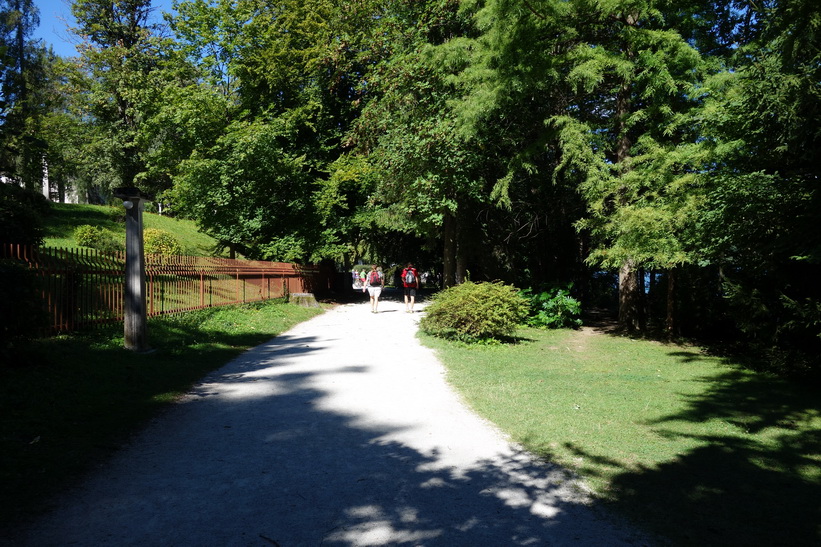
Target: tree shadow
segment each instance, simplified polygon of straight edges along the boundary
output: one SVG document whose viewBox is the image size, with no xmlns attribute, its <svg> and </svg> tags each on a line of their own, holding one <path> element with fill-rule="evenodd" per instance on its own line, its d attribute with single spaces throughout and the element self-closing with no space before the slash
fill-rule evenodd
<svg viewBox="0 0 821 547">
<path fill-rule="evenodd" d="M 459 446 L 424 445 L 429 433 L 413 421 L 364 414 L 349 390 L 327 390 L 328 380 L 354 386 L 369 381 L 365 374 L 371 368 L 354 357 L 339 357 L 330 365 L 293 369 L 297 355 L 328 349 L 313 339 L 282 336 L 204 378 L 189 397 L 136 438 L 133 444 L 87 483 L 60 502 L 53 512 L 15 540 L 21 545 L 75 544 L 80 545 L 493 545 L 645 545 L 645 539 L 630 528 L 615 524 L 606 514 L 590 506 L 563 470 L 541 464 L 519 451 L 494 452 L 467 465 L 460 465 Z M 411 414 L 429 411 L 424 400 L 412 401 Z M 386 396 L 402 397 L 402 388 Z"/>
<path fill-rule="evenodd" d="M 89 224 L 111 230 L 116 230 L 126 220 L 123 212 L 114 209 L 91 207 L 68 207 L 61 204 L 56 212 L 52 212 L 53 218 L 46 228 L 46 237 L 53 238 L 72 238 L 77 226 Z"/>
<path fill-rule="evenodd" d="M 692 447 L 672 460 L 652 468 L 646 467 L 621 472 L 612 483 L 611 497 L 617 507 L 627 508 L 644 522 L 655 523 L 677 544 L 740 545 L 818 545 L 821 541 L 821 485 L 818 472 L 818 455 L 821 451 L 821 431 L 811 425 L 821 414 L 817 392 L 774 377 L 726 368 L 720 374 L 699 378 L 710 387 L 698 395 L 680 394 L 687 405 L 683 411 L 648 421 L 662 437 L 688 440 Z M 685 422 L 699 424 L 718 420 L 735 428 L 736 434 L 684 434 L 675 424 Z M 676 354 L 686 363 L 704 358 L 696 353 L 683 351 Z M 569 447 L 581 457 L 597 458 L 577 447 Z M 619 462 L 605 462 L 617 469 Z"/>
</svg>

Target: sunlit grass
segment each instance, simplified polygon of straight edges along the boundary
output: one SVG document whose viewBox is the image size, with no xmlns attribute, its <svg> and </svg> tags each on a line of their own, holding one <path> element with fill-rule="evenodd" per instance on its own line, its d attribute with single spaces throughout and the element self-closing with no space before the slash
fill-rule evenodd
<svg viewBox="0 0 821 547">
<path fill-rule="evenodd" d="M 71 249 L 79 248 L 74 238 L 74 230 L 81 225 L 91 225 L 103 228 L 119 241 L 125 242 L 125 210 L 119 206 L 105 206 L 82 204 L 66 204 L 52 203 L 52 214 L 44 219 L 46 234 L 44 245 L 51 247 Z M 181 244 L 185 256 L 215 256 L 216 241 L 208 235 L 199 232 L 194 222 L 146 212 L 143 216 L 144 228 L 154 228 L 163 230 L 173 234 Z"/>
<path fill-rule="evenodd" d="M 478 412 L 493 422 L 531 451 L 577 472 L 600 497 L 678 543 L 735 544 L 813 544 L 819 540 L 818 515 L 821 417 L 817 393 L 774 377 L 757 374 L 702 354 L 698 349 L 580 331 L 542 331 L 531 329 L 520 332 L 524 340 L 515 345 L 473 348 L 429 338 L 423 340 L 436 349 L 448 368 L 449 380 Z"/>
<path fill-rule="evenodd" d="M 205 374 L 220 367 L 248 348 L 266 341 L 294 325 L 319 313 L 317 308 L 305 308 L 278 301 L 207 309 L 173 316 L 150 319 L 148 327 L 149 344 L 157 350 L 149 354 L 136 354 L 123 348 L 122 326 L 88 333 L 38 340 L 18 351 L 19 361 L 0 368 L 0 485 L 0 524 L 11 522 L 39 509 L 62 486 L 76 478 L 102 457 L 115 449 L 145 422 L 175 400 Z"/>
</svg>

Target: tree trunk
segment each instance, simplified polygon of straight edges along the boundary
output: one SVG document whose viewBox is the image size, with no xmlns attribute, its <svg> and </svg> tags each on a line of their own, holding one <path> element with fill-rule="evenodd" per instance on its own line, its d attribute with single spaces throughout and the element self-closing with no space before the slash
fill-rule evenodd
<svg viewBox="0 0 821 547">
<path fill-rule="evenodd" d="M 456 284 L 464 283 L 467 279 L 467 264 L 469 252 L 469 243 L 466 239 L 465 222 L 463 216 L 457 214 L 455 223 L 456 227 L 456 232 L 455 236 L 456 242 L 456 265 L 455 278 Z"/>
<path fill-rule="evenodd" d="M 457 249 L 456 266 L 455 278 L 456 284 L 464 283 L 467 279 L 467 272 L 466 261 L 464 253 Z"/>
<path fill-rule="evenodd" d="M 667 298 L 666 317 L 665 330 L 668 337 L 672 337 L 676 328 L 675 321 L 675 285 L 676 275 L 675 270 L 672 268 L 668 270 L 667 281 Z"/>
<path fill-rule="evenodd" d="M 644 326 L 643 307 L 644 294 L 641 288 L 640 272 L 632 258 L 627 258 L 621 266 L 619 273 L 619 323 L 622 328 L 632 332 L 643 330 Z M 619 138 L 616 150 L 616 162 L 623 176 L 629 169 L 628 164 L 632 142 L 626 122 L 631 106 L 631 90 L 630 81 L 624 80 L 616 98 L 616 128 Z M 623 186 L 618 190 L 617 197 L 620 206 L 625 206 L 629 203 L 628 190 Z M 633 20 L 631 15 L 627 24 L 632 24 Z M 632 52 L 627 50 L 628 57 L 632 57 Z"/>
<path fill-rule="evenodd" d="M 622 265 L 619 272 L 619 323 L 621 327 L 631 332 L 643 330 L 644 326 L 643 299 L 643 294 L 641 289 L 640 274 L 640 269 L 635 267 L 635 263 L 631 260 L 627 260 Z"/>
<path fill-rule="evenodd" d="M 443 219 L 443 288 L 447 288 L 456 284 L 456 265 L 457 243 L 456 236 L 457 232 L 455 216 L 449 212 L 446 212 Z"/>
</svg>

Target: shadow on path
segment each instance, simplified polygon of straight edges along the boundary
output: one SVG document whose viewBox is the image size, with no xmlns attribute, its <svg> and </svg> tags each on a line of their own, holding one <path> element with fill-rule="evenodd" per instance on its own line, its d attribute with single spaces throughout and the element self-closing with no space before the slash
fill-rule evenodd
<svg viewBox="0 0 821 547">
<path fill-rule="evenodd" d="M 530 457 L 509 446 L 496 432 L 462 407 L 441 378 L 441 370 L 430 352 L 414 342 L 413 315 L 401 313 L 368 314 L 362 306 L 346 306 L 315 319 L 247 353 L 203 380 L 182 403 L 158 420 L 84 486 L 69 495 L 16 544 L 35 545 L 447 545 L 645 545 L 643 537 L 588 505 L 578 487 L 562 470 L 535 463 Z"/>
</svg>

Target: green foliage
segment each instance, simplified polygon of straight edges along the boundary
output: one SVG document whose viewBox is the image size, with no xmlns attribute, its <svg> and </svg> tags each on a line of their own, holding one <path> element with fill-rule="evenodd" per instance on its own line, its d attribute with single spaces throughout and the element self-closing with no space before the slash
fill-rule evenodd
<svg viewBox="0 0 821 547">
<path fill-rule="evenodd" d="M 305 159 L 279 145 L 295 136 L 285 120 L 267 121 L 261 120 L 253 122 L 238 122 L 232 125 L 213 147 L 184 162 L 182 173 L 176 178 L 173 198 L 179 209 L 195 219 L 201 229 L 222 243 L 233 245 L 250 257 L 274 260 L 283 258 L 283 253 L 303 259 L 310 255 L 310 242 L 305 243 L 306 235 L 311 235 L 318 225 L 310 200 L 311 194 L 306 192 L 307 178 Z M 288 245 L 288 241 L 299 243 L 300 247 Z"/>
<path fill-rule="evenodd" d="M 32 244 L 36 245 L 42 243 L 44 232 L 44 221 L 50 212 L 49 203 L 42 194 L 24 189 L 15 184 L 0 182 L 0 243 Z"/>
<path fill-rule="evenodd" d="M 448 286 L 470 268 L 476 280 L 502 279 L 522 287 L 565 278 L 587 288 L 592 266 L 619 271 L 623 325 L 644 328 L 644 309 L 651 310 L 650 326 L 670 317 L 669 328 L 722 323 L 769 349 L 799 348 L 809 357 L 820 355 L 816 310 L 821 298 L 821 212 L 819 137 L 821 5 L 815 0 L 701 2 L 546 0 L 519 5 L 508 0 L 333 1 L 325 0 L 178 1 L 166 19 L 175 38 L 160 39 L 147 0 L 76 0 L 72 7 L 82 39 L 80 60 L 57 61 L 28 37 L 37 16 L 32 0 L 7 1 L 1 36 L 0 173 L 31 188 L 41 183 L 44 157 L 53 186 L 62 194 L 70 188 L 104 203 L 111 185 L 136 185 L 152 193 L 175 214 L 191 217 L 222 246 L 254 258 L 311 261 L 326 259 L 349 265 L 363 258 L 391 262 L 436 255 Z M 670 294 L 648 303 L 638 281 L 647 269 L 670 280 Z M 204 244 L 190 250 L 183 240 L 185 254 L 207 254 Z M 11 214 L 0 200 L 0 224 Z M 686 270 L 688 284 L 673 282 L 678 273 Z M 702 286 L 699 299 L 687 287 Z"/>
<path fill-rule="evenodd" d="M 77 244 L 84 247 L 95 248 L 98 240 L 104 236 L 104 232 L 100 227 L 89 225 L 81 225 L 76 228 L 74 232 L 74 239 Z"/>
<path fill-rule="evenodd" d="M 3 177 L 3 183 L 10 181 L 32 190 L 40 190 L 45 170 L 44 158 L 47 153 L 47 144 L 42 134 L 48 126 L 47 116 L 53 105 L 53 80 L 50 69 L 55 61 L 55 55 L 46 49 L 42 41 L 33 39 L 32 35 L 39 24 L 39 12 L 33 0 L 0 0 L 0 173 Z"/>
<path fill-rule="evenodd" d="M 144 252 L 147 254 L 166 255 L 182 255 L 182 248 L 180 243 L 174 235 L 167 231 L 155 228 L 147 228 L 143 230 L 144 244 Z"/>
<path fill-rule="evenodd" d="M 98 226 L 86 225 L 81 225 L 74 230 L 74 238 L 77 245 L 105 252 L 115 252 L 124 250 L 124 243 L 116 240 L 112 233 Z"/>
<path fill-rule="evenodd" d="M 528 304 L 515 287 L 498 282 L 484 282 L 480 283 L 466 282 L 436 294 L 426 309 L 426 314 L 420 322 L 421 329 L 426 333 L 441 337 L 471 342 L 493 339 L 500 340 L 513 335 L 527 313 Z"/>
<path fill-rule="evenodd" d="M 9 260 L 0 260 L 0 357 L 8 364 L 16 353 L 15 345 L 24 339 L 35 336 L 40 328 L 44 326 L 46 312 L 40 304 L 41 297 L 38 288 L 36 272 L 22 264 Z"/>
<path fill-rule="evenodd" d="M 461 132 L 451 104 L 461 93 L 451 77 L 466 61 L 460 38 L 473 27 L 468 13 L 459 13 L 457 1 L 400 3 L 394 6 L 390 17 L 381 17 L 374 22 L 372 41 L 385 48 L 365 79 L 371 95 L 350 133 L 350 139 L 356 146 L 356 151 L 367 155 L 378 179 L 371 206 L 381 210 L 376 219 L 382 228 L 395 229 L 400 225 L 408 233 L 442 241 L 442 259 L 446 285 L 453 285 L 457 252 L 465 261 L 476 254 L 471 234 L 476 231 L 476 213 L 487 201 L 487 181 L 484 175 L 491 170 L 487 165 L 496 159 Z M 450 49 L 436 52 L 432 46 Z"/>
<path fill-rule="evenodd" d="M 167 89 L 191 82 L 192 72 L 178 55 L 174 55 L 167 41 L 158 36 L 158 25 L 151 21 L 151 2 L 147 0 L 78 0 L 72 3 L 72 11 L 77 23 L 75 31 L 83 41 L 78 48 L 80 57 L 66 83 L 67 107 L 73 118 L 80 125 L 79 134 L 68 139 L 72 143 L 67 147 L 79 158 L 72 179 L 75 186 L 83 189 L 103 203 L 113 188 L 120 186 L 136 186 L 152 194 L 158 194 L 170 184 L 169 170 L 177 167 L 181 158 L 176 154 L 176 164 L 167 157 L 190 142 L 176 127 L 167 126 L 163 132 L 153 121 L 168 99 Z"/>
<path fill-rule="evenodd" d="M 567 288 L 557 287 L 536 293 L 529 289 L 521 290 L 521 295 L 529 301 L 530 307 L 526 323 L 530 326 L 540 328 L 577 328 L 582 325 L 581 314 L 581 303 L 569 294 L 572 286 Z"/>
</svg>

